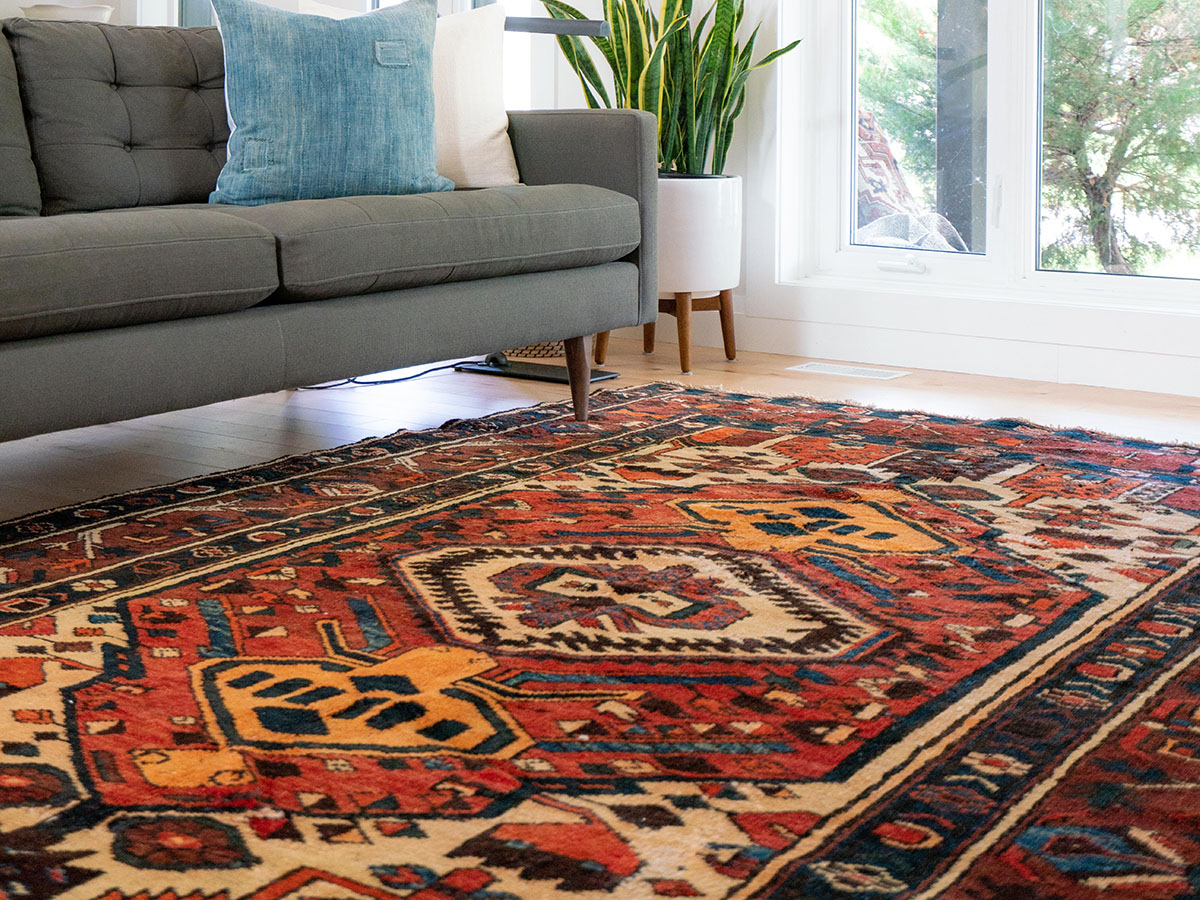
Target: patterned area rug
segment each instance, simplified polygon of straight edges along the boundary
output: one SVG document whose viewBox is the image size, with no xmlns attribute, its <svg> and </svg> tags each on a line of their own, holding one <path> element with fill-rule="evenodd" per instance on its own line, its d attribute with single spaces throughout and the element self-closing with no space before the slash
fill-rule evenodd
<svg viewBox="0 0 1200 900">
<path fill-rule="evenodd" d="M 165 900 L 699 898 L 1195 898 L 1200 881 L 1200 451 L 1034 427 L 653 385 L 595 395 L 595 420 L 580 425 L 559 405 L 385 438 L 0 525 L 0 897 Z"/>
</svg>

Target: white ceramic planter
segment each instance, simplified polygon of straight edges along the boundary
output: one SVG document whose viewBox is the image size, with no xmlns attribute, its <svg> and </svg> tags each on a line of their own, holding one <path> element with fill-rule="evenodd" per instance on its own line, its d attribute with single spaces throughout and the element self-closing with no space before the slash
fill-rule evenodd
<svg viewBox="0 0 1200 900">
<path fill-rule="evenodd" d="M 52 3 L 22 7 L 21 11 L 27 18 L 78 21 L 108 22 L 115 8 L 107 5 L 73 5 Z"/>
<path fill-rule="evenodd" d="M 659 176 L 658 268 L 660 297 L 669 298 L 684 292 L 707 295 L 734 288 L 739 284 L 741 276 L 742 222 L 742 180 L 739 176 L 701 177 Z"/>
</svg>

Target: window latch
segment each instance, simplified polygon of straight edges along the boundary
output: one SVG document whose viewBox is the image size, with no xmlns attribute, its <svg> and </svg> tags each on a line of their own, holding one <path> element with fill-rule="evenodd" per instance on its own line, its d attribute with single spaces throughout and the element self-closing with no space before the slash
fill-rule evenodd
<svg viewBox="0 0 1200 900">
<path fill-rule="evenodd" d="M 882 260 L 877 263 L 878 268 L 883 271 L 910 274 L 924 274 L 927 270 L 926 265 L 917 258 L 915 254 L 909 253 L 901 260 Z"/>
</svg>

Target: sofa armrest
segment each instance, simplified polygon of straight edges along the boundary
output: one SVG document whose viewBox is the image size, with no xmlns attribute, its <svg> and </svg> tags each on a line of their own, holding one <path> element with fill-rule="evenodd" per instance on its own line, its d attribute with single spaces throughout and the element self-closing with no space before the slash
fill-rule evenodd
<svg viewBox="0 0 1200 900">
<path fill-rule="evenodd" d="M 603 187 L 634 197 L 640 204 L 641 245 L 629 258 L 639 267 L 639 324 L 656 320 L 658 307 L 657 272 L 657 124 L 654 115 L 636 110 L 541 110 L 509 112 L 509 133 L 524 184 L 579 183 Z"/>
</svg>

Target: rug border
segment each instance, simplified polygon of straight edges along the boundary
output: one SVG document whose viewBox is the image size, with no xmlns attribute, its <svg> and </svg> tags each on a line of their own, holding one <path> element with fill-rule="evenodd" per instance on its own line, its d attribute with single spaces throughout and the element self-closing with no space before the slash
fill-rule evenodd
<svg viewBox="0 0 1200 900">
<path fill-rule="evenodd" d="M 339 452 L 381 441 L 392 440 L 405 435 L 433 434 L 472 422 L 485 422 L 496 418 L 536 412 L 553 407 L 561 407 L 564 415 L 571 414 L 571 400 L 545 400 L 534 405 L 514 407 L 479 416 L 448 419 L 438 426 L 420 429 L 398 429 L 394 431 L 324 448 L 282 455 L 241 466 L 217 469 L 207 474 L 190 476 L 130 490 L 113 492 L 77 502 L 52 507 L 20 515 L 14 518 L 0 520 L 0 543 L 3 538 L 2 530 L 35 519 L 57 515 L 120 498 L 134 497 L 151 492 L 174 489 L 218 476 L 226 476 L 277 465 L 295 459 L 306 458 L 322 454 Z M 655 381 L 620 389 L 612 388 L 598 390 L 589 396 L 593 402 L 601 395 L 664 385 L 687 387 L 675 382 L 659 382 Z"/>
</svg>

